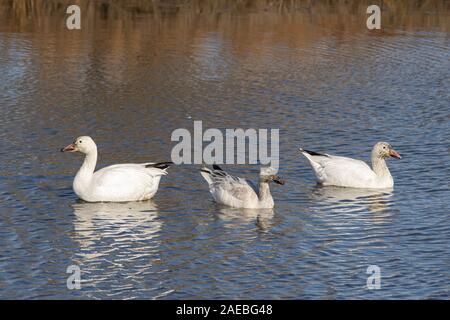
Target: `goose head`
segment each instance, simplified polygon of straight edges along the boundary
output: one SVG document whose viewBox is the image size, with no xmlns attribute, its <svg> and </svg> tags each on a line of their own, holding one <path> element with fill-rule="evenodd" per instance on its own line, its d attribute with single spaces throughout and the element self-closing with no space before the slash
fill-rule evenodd
<svg viewBox="0 0 450 320">
<path fill-rule="evenodd" d="M 283 185 L 286 183 L 276 174 L 276 170 L 273 169 L 273 168 L 267 167 L 269 168 L 261 168 L 260 175 L 260 182 L 265 182 L 267 183 L 274 182 L 281 185 Z"/>
<path fill-rule="evenodd" d="M 74 140 L 74 142 L 65 147 L 61 149 L 61 152 L 79 152 L 85 154 L 89 154 L 93 152 L 96 152 L 97 148 L 95 143 L 91 137 L 87 136 L 81 136 Z"/>
<path fill-rule="evenodd" d="M 372 153 L 372 154 L 378 158 L 382 159 L 392 157 L 392 158 L 401 159 L 401 157 L 399 153 L 393 149 L 393 148 L 389 143 L 385 142 L 378 142 L 374 147 Z"/>
</svg>

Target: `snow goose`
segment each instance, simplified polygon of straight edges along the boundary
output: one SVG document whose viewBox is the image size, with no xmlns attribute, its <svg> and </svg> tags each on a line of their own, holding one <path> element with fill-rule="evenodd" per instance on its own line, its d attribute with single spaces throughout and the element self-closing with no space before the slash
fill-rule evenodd
<svg viewBox="0 0 450 320">
<path fill-rule="evenodd" d="M 97 160 L 97 146 L 91 137 L 87 136 L 80 136 L 73 143 L 60 150 L 63 152 L 79 152 L 85 154 L 85 158 L 81 167 L 77 173 L 73 182 L 73 189 L 77 196 L 83 200 L 89 202 L 122 202 L 148 200 L 154 196 L 158 188 L 161 176 L 167 174 L 166 170 L 173 162 L 132 164 L 117 164 L 106 167 L 94 172 Z"/>
<path fill-rule="evenodd" d="M 252 182 L 242 178 L 232 176 L 225 172 L 218 165 L 213 165 L 213 171 L 205 167 L 201 169 L 201 174 L 209 184 L 209 188 L 214 200 L 218 203 L 232 207 L 239 208 L 250 208 L 254 209 L 265 208 L 274 208 L 274 202 L 270 192 L 269 185 L 271 181 L 282 185 L 285 183 L 275 174 L 274 169 L 265 167 L 261 169 L 258 187 L 255 186 Z"/>
<path fill-rule="evenodd" d="M 371 156 L 372 164 L 372 168 L 363 161 L 345 157 L 323 154 L 302 149 L 299 150 L 310 162 L 319 184 L 327 186 L 334 186 L 360 188 L 392 188 L 394 184 L 393 179 L 387 166 L 385 159 L 389 157 L 400 159 L 400 154 L 394 150 L 390 144 L 386 142 L 379 142 L 373 147 Z"/>
</svg>

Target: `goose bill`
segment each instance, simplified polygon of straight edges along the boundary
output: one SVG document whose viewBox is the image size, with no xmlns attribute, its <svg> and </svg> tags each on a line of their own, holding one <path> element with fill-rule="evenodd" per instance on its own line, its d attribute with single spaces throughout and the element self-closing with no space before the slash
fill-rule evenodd
<svg viewBox="0 0 450 320">
<path fill-rule="evenodd" d="M 62 152 L 73 152 L 77 151 L 76 145 L 75 144 L 71 144 L 65 147 L 60 150 Z"/>
<path fill-rule="evenodd" d="M 397 159 L 401 159 L 401 157 L 399 153 L 393 149 L 392 148 L 389 152 L 389 155 L 392 157 Z"/>
<path fill-rule="evenodd" d="M 273 180 L 275 183 L 282 185 L 286 184 L 285 183 L 282 179 L 279 178 L 281 177 L 274 177 Z"/>
</svg>

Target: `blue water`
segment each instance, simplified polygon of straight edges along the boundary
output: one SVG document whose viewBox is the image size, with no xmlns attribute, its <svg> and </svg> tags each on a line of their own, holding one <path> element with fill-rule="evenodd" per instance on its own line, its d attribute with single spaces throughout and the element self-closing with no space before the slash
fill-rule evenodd
<svg viewBox="0 0 450 320">
<path fill-rule="evenodd" d="M 331 24 L 318 26 L 290 21 L 288 30 L 284 30 L 284 16 L 261 14 L 234 16 L 219 21 L 167 18 L 168 28 L 149 17 L 124 26 L 118 22 L 102 23 L 77 34 L 55 28 L 23 30 L 4 24 L 0 27 L 0 241 L 0 298 L 55 299 L 217 299 L 221 298 L 272 299 L 448 299 L 450 295 L 450 192 L 449 188 L 450 172 L 450 44 L 448 32 L 422 25 L 414 29 L 394 28 L 374 35 L 363 27 L 341 31 Z M 287 181 L 284 186 L 271 186 L 276 209 L 257 212 L 230 209 L 214 203 L 196 165 L 171 166 L 155 198 L 148 202 L 119 204 L 92 204 L 80 202 L 70 187 L 82 156 L 57 152 L 79 135 L 91 135 L 99 146 L 99 166 L 125 162 L 167 161 L 175 143 L 170 141 L 171 132 L 177 128 L 193 129 L 193 120 L 202 120 L 204 128 L 280 128 L 280 175 Z M 298 147 L 370 161 L 370 150 L 377 141 L 389 141 L 404 158 L 387 163 L 396 182 L 393 192 L 317 187 L 308 162 L 298 154 Z M 260 167 L 252 165 L 223 165 L 233 175 L 256 179 Z M 381 269 L 381 289 L 368 291 L 366 269 L 373 264 Z M 68 290 L 66 268 L 71 265 L 80 266 L 81 290 Z"/>
</svg>

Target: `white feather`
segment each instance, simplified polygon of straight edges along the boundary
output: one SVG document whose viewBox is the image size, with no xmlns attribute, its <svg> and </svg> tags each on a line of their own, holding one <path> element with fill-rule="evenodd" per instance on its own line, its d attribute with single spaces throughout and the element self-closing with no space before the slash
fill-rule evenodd
<svg viewBox="0 0 450 320">
<path fill-rule="evenodd" d="M 211 170 L 205 167 L 201 171 L 202 175 L 208 183 L 210 192 L 214 200 L 218 203 L 236 208 L 273 208 L 274 202 L 269 190 L 268 183 L 266 182 L 260 182 L 258 189 L 251 181 L 241 178 L 232 176 L 222 170 Z M 263 193 L 261 193 L 261 187 L 267 190 Z"/>
<path fill-rule="evenodd" d="M 166 169 L 153 167 L 154 163 L 148 163 L 136 164 L 132 163 L 111 165 L 94 172 L 97 160 L 97 148 L 94 141 L 90 137 L 84 136 L 78 138 L 71 146 L 73 151 L 79 151 L 86 155 L 83 163 L 76 175 L 73 184 L 73 188 L 78 197 L 88 202 L 121 202 L 147 200 L 152 198 L 158 189 L 161 176 L 167 174 Z"/>
<path fill-rule="evenodd" d="M 317 179 L 317 183 L 327 186 L 335 186 L 359 188 L 393 188 L 393 179 L 386 165 L 384 158 L 378 157 L 376 151 L 380 143 L 374 146 L 372 154 L 372 163 L 377 166 L 378 170 L 374 171 L 369 165 L 362 161 L 346 157 L 337 156 L 326 154 L 316 154 L 300 149 L 300 151 L 309 161 Z"/>
</svg>

